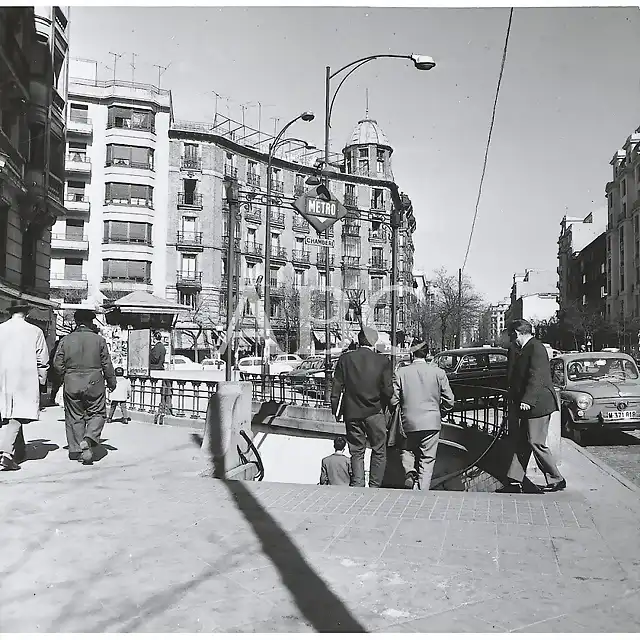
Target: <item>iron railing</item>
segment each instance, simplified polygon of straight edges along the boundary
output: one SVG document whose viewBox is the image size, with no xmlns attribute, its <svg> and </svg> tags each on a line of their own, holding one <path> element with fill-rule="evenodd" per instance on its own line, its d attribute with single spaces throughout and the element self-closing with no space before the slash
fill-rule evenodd
<svg viewBox="0 0 640 640">
<path fill-rule="evenodd" d="M 188 170 L 201 170 L 202 166 L 202 162 L 200 158 L 182 157 L 181 162 L 181 168 Z"/>
<path fill-rule="evenodd" d="M 310 252 L 302 250 L 292 250 L 292 261 L 298 263 L 306 264 L 310 264 Z"/>
<path fill-rule="evenodd" d="M 260 186 L 260 175 L 253 173 L 247 173 L 247 185 L 259 188 Z"/>
<path fill-rule="evenodd" d="M 271 211 L 270 213 L 271 219 L 270 217 L 270 222 L 272 226 L 279 226 L 284 227 L 285 223 L 285 217 L 283 212 L 277 212 Z"/>
<path fill-rule="evenodd" d="M 202 246 L 203 233 L 194 231 L 177 231 L 177 244 L 184 246 Z"/>
<path fill-rule="evenodd" d="M 199 208 L 202 209 L 202 195 L 194 193 L 188 192 L 186 193 L 178 193 L 178 199 L 177 203 L 180 208 L 182 206 L 187 207 Z"/>
<path fill-rule="evenodd" d="M 238 172 L 237 167 L 235 167 L 227 163 L 225 163 L 224 168 L 224 176 L 230 178 L 237 179 Z"/>
</svg>

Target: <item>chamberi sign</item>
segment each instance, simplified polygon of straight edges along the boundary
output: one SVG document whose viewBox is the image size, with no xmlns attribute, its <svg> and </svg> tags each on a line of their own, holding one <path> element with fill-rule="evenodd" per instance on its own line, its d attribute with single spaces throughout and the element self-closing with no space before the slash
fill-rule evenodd
<svg viewBox="0 0 640 640">
<path fill-rule="evenodd" d="M 322 233 L 338 221 L 347 215 L 347 210 L 341 202 L 322 184 L 310 190 L 301 196 L 293 203 L 293 207 L 299 212 L 302 217 L 308 221 L 318 233 Z"/>
<path fill-rule="evenodd" d="M 304 238 L 304 244 L 310 246 L 314 246 L 334 248 L 335 244 L 334 239 L 328 239 L 320 237 L 308 237 L 308 236 Z"/>
</svg>

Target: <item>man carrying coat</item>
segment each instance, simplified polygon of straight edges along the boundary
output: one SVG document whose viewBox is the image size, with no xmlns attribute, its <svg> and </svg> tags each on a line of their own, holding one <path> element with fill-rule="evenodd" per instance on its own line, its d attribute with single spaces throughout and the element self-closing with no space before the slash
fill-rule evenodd
<svg viewBox="0 0 640 640">
<path fill-rule="evenodd" d="M 546 442 L 551 414 L 559 409 L 557 398 L 551 376 L 548 353 L 543 344 L 533 336 L 533 327 L 528 321 L 520 319 L 512 322 L 510 326 L 510 333 L 517 348 L 511 349 L 509 370 L 508 389 L 510 411 L 515 413 L 518 418 L 509 420 L 509 427 L 516 432 L 510 435 L 516 451 L 507 475 L 510 481 L 500 492 L 531 493 L 542 493 L 542 489 L 526 478 L 526 471 L 532 452 L 540 470 L 544 473 L 547 482 L 546 491 L 557 491 L 566 488 L 566 482 L 560 473 Z"/>
<path fill-rule="evenodd" d="M 340 399 L 342 395 L 342 413 L 344 417 L 353 473 L 351 486 L 365 487 L 364 468 L 364 458 L 367 440 L 371 448 L 371 457 L 369 479 L 369 487 L 381 487 L 386 465 L 387 419 L 384 412 L 393 392 L 391 362 L 387 357 L 373 350 L 373 346 L 377 341 L 378 335 L 374 328 L 362 328 L 358 335 L 359 348 L 342 354 L 338 360 L 334 375 L 331 396 L 332 413 L 338 418 Z"/>
<path fill-rule="evenodd" d="M 29 308 L 24 302 L 12 302 L 8 310 L 10 318 L 0 325 L 0 414 L 2 421 L 0 432 L 0 471 L 19 470 L 19 466 L 15 460 L 16 444 L 22 432 L 23 425 L 39 419 L 40 403 L 40 385 L 46 383 L 48 363 L 48 351 L 44 335 L 41 329 L 27 322 L 26 318 Z"/>
<path fill-rule="evenodd" d="M 394 392 L 391 401 L 392 406 L 399 406 L 402 413 L 402 425 L 407 438 L 401 452 L 401 459 L 405 474 L 405 487 L 412 489 L 429 490 L 435 463 L 441 425 L 441 412 L 451 410 L 454 405 L 454 395 L 445 372 L 432 362 L 427 362 L 428 348 L 424 343 L 413 348 L 413 363 L 400 369 L 394 374 L 393 383 Z"/>
<path fill-rule="evenodd" d="M 92 329 L 92 322 L 96 316 L 92 310 L 80 309 L 75 312 L 76 329 L 63 338 L 60 342 L 54 358 L 54 366 L 58 374 L 64 381 L 64 400 L 66 431 L 70 460 L 80 460 L 85 464 L 92 464 L 93 459 L 92 447 L 99 443 L 106 418 L 106 402 L 105 379 L 110 392 L 116 388 L 117 383 L 106 340 Z"/>
</svg>

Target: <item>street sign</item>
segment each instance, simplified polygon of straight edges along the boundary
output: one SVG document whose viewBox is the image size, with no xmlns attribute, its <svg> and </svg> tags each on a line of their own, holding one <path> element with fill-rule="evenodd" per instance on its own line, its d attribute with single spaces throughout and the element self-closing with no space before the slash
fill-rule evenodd
<svg viewBox="0 0 640 640">
<path fill-rule="evenodd" d="M 310 223 L 318 233 L 322 233 L 348 214 L 347 210 L 341 202 L 322 185 L 318 185 L 301 196 L 293 203 L 293 207 L 300 213 L 300 215 Z"/>
<path fill-rule="evenodd" d="M 334 248 L 335 244 L 334 239 L 329 239 L 318 237 L 315 238 L 306 236 L 304 239 L 304 245 L 325 247 Z"/>
</svg>

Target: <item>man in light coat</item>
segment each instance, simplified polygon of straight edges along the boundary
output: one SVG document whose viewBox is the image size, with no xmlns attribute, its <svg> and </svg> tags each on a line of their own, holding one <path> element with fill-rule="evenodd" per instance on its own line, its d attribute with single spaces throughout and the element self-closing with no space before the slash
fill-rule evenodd
<svg viewBox="0 0 640 640">
<path fill-rule="evenodd" d="M 401 453 L 401 459 L 405 474 L 405 488 L 429 490 L 433 472 L 441 427 L 441 411 L 448 411 L 454 407 L 454 396 L 445 372 L 432 362 L 427 362 L 428 348 L 424 343 L 413 349 L 413 363 L 400 369 L 394 374 L 393 383 L 394 392 L 391 401 L 393 407 L 399 405 L 402 413 L 402 424 L 407 437 Z"/>
<path fill-rule="evenodd" d="M 74 315 L 77 327 L 60 341 L 54 360 L 54 366 L 57 372 L 64 380 L 64 398 L 66 432 L 70 459 L 80 460 L 85 464 L 92 464 L 93 458 L 92 447 L 99 443 L 106 418 L 106 399 L 105 380 L 111 392 L 117 387 L 117 381 L 106 341 L 101 335 L 96 334 L 92 327 L 92 322 L 95 318 L 95 313 L 86 309 L 78 309 Z"/>
<path fill-rule="evenodd" d="M 0 429 L 0 471 L 16 470 L 20 468 L 14 459 L 16 442 L 24 424 L 39 419 L 40 405 L 40 385 L 46 384 L 48 364 L 48 351 L 43 331 L 25 320 L 30 307 L 21 301 L 16 301 L 11 304 L 8 310 L 10 318 L 0 325 L 0 415 L 2 419 L 2 429 Z"/>
<path fill-rule="evenodd" d="M 334 454 L 333 454 L 322 459 L 321 468 L 320 485 L 338 485 L 349 486 L 352 479 L 352 473 L 351 462 L 344 452 L 347 443 L 345 437 L 339 436 L 334 439 Z"/>
</svg>

